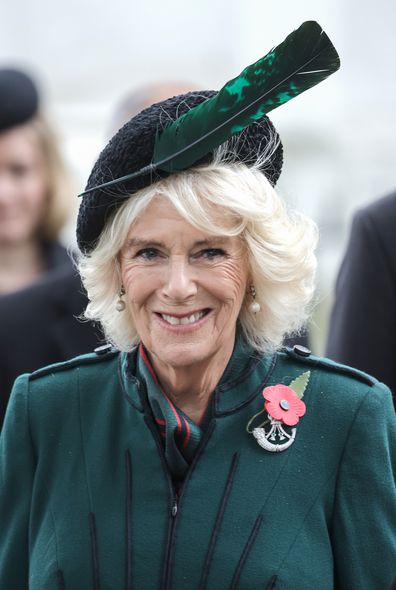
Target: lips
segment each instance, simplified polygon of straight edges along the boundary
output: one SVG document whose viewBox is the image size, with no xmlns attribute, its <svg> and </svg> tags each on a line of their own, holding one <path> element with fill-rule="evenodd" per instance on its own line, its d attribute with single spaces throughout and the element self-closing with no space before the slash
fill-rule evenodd
<svg viewBox="0 0 396 590">
<path fill-rule="evenodd" d="M 198 321 L 204 317 L 210 311 L 206 309 L 206 310 L 197 311 L 189 315 L 177 316 L 169 314 L 159 313 L 158 315 L 165 321 L 169 324 L 174 326 L 179 325 L 185 325 L 192 324 Z"/>
</svg>

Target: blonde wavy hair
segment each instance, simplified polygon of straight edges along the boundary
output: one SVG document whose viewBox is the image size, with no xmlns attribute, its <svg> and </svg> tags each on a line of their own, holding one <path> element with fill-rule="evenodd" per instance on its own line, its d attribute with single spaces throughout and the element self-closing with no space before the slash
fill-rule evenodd
<svg viewBox="0 0 396 590">
<path fill-rule="evenodd" d="M 313 221 L 296 212 L 288 212 L 286 207 L 258 166 L 248 167 L 244 164 L 222 160 L 218 151 L 213 163 L 189 169 L 159 181 L 129 197 L 108 221 L 94 250 L 88 256 L 80 255 L 79 270 L 89 298 L 85 318 L 101 322 L 106 338 L 120 350 L 129 351 L 137 344 L 139 337 L 127 306 L 123 313 L 117 312 L 115 307 L 121 285 L 119 255 L 131 226 L 151 201 L 158 197 L 166 198 L 191 225 L 209 234 L 228 236 L 240 236 L 247 248 L 250 274 L 257 293 L 256 299 L 262 310 L 254 316 L 249 310 L 251 296 L 247 293 L 239 315 L 239 321 L 247 341 L 256 349 L 268 353 L 280 346 L 286 334 L 297 332 L 307 319 L 314 290 L 314 278 L 316 267 L 315 249 L 317 241 L 317 228 Z M 213 216 L 214 206 L 223 209 L 227 224 L 219 225 L 219 215 Z"/>
<path fill-rule="evenodd" d="M 38 114 L 23 126 L 30 130 L 36 139 L 37 145 L 43 156 L 45 175 L 47 186 L 47 202 L 43 217 L 37 230 L 39 237 L 47 240 L 52 241 L 57 239 L 61 230 L 70 216 L 72 200 L 72 189 L 68 173 L 59 150 L 57 138 L 49 123 L 42 114 Z"/>
</svg>

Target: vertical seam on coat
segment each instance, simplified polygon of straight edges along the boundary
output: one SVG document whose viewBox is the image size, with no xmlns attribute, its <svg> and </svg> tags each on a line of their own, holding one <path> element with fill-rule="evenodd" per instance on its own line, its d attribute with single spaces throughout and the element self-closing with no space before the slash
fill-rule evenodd
<svg viewBox="0 0 396 590">
<path fill-rule="evenodd" d="M 54 532 L 55 546 L 55 556 L 57 569 L 58 583 L 59 585 L 59 572 L 61 572 L 62 576 L 62 580 L 63 578 L 63 574 L 59 564 L 59 557 L 58 555 L 59 551 L 58 544 L 58 540 L 56 528 L 55 519 L 51 505 L 50 495 L 46 485 L 45 484 L 45 488 L 48 495 L 48 502 L 49 510 L 51 517 Z"/>
<path fill-rule="evenodd" d="M 360 403 L 356 409 L 355 414 L 352 420 L 345 438 L 344 446 L 340 455 L 340 459 L 337 467 L 335 483 L 334 490 L 334 495 L 332 515 L 334 514 L 334 505 L 336 501 L 338 490 L 338 484 L 341 467 L 343 463 L 345 454 L 352 431 L 361 409 L 365 402 L 371 390 L 372 386 L 371 385 L 367 387 L 366 393 L 363 397 Z M 331 521 L 330 530 L 332 526 L 332 522 Z M 333 521 L 333 518 L 330 520 Z"/>
<path fill-rule="evenodd" d="M 83 461 L 85 477 L 86 484 L 87 488 L 88 496 L 90 510 L 93 514 L 93 504 L 91 491 L 89 483 L 87 464 L 86 454 L 85 449 L 85 442 L 83 432 L 82 419 L 81 404 L 80 385 L 79 372 L 79 368 L 77 368 L 77 381 L 78 403 L 79 429 L 80 431 L 81 446 Z"/>
<path fill-rule="evenodd" d="M 48 510 L 51 520 L 53 529 L 54 539 L 54 544 L 55 548 L 54 548 L 56 568 L 56 574 L 58 577 L 58 572 L 61 572 L 63 578 L 63 573 L 60 567 L 59 560 L 59 546 L 56 525 L 55 516 L 52 508 L 51 501 L 51 495 L 45 480 L 41 477 L 43 487 L 47 496 L 47 500 Z"/>
<path fill-rule="evenodd" d="M 89 520 L 89 524 L 91 544 L 92 569 L 93 571 L 93 586 L 94 590 L 100 590 L 99 575 L 98 551 L 97 548 L 97 538 L 96 527 L 95 516 L 91 511 L 88 516 Z"/>
<path fill-rule="evenodd" d="M 28 378 L 27 380 L 27 385 L 26 406 L 27 421 L 28 427 L 28 433 L 35 461 L 36 465 L 37 463 L 37 454 L 36 450 L 34 446 L 32 432 L 30 414 L 30 382 Z"/>
<path fill-rule="evenodd" d="M 80 378 L 79 368 L 77 368 L 77 382 L 78 404 L 79 426 L 83 461 L 86 485 L 87 489 L 89 508 L 89 512 L 88 516 L 91 545 L 91 556 L 93 576 L 93 586 L 94 590 L 100 590 L 99 579 L 98 549 L 95 517 L 93 507 L 93 501 L 89 481 L 84 437 L 83 433 L 81 405 Z"/>
<path fill-rule="evenodd" d="M 58 537 L 56 529 L 56 524 L 55 517 L 54 513 L 52 509 L 50 492 L 48 488 L 47 483 L 43 476 L 36 474 L 37 479 L 41 479 L 43 487 L 47 496 L 48 510 L 51 520 L 54 533 L 55 556 L 56 568 L 56 574 L 58 581 L 59 589 L 64 590 L 65 587 L 63 573 L 59 565 L 59 546 Z M 30 405 L 29 401 L 31 396 L 27 395 L 27 409 L 26 407 L 29 429 L 29 434 L 31 441 L 33 447 L 33 438 L 31 433 L 30 416 Z M 30 547 L 30 524 L 29 522 L 28 542 Z M 59 572 L 60 572 L 62 579 L 60 583 L 59 580 Z M 27 393 L 29 394 L 29 380 L 28 385 Z M 31 506 L 30 507 L 30 519 L 32 511 Z M 59 586 L 61 582 L 63 586 Z M 37 456 L 36 458 L 36 464 L 37 462 Z"/>
<path fill-rule="evenodd" d="M 224 515 L 225 510 L 231 491 L 235 474 L 239 459 L 239 453 L 235 452 L 233 456 L 230 467 L 219 508 L 217 513 L 215 522 L 211 536 L 199 586 L 199 590 L 206 590 L 210 567 L 211 565 L 214 552 Z"/>
<path fill-rule="evenodd" d="M 132 474 L 131 455 L 129 450 L 126 450 L 125 455 L 125 474 L 126 484 L 125 491 L 126 495 L 125 500 L 125 516 L 126 554 L 126 575 L 125 586 L 126 590 L 132 590 L 132 524 L 131 520 L 132 516 Z"/>
<path fill-rule="evenodd" d="M 37 466 L 37 453 L 34 448 L 32 432 L 30 414 L 30 383 L 29 378 L 27 378 L 26 389 L 26 397 L 25 406 L 27 425 L 28 435 L 31 447 L 34 460 L 35 466 Z M 28 551 L 30 554 L 31 540 L 31 527 L 29 523 L 28 530 Z M 32 498 L 32 494 L 31 496 L 29 510 L 29 521 L 30 521 L 31 516 Z M 33 485 L 33 478 L 32 480 L 32 487 Z"/>
<path fill-rule="evenodd" d="M 65 586 L 63 573 L 62 570 L 58 569 L 57 572 L 58 590 L 65 590 Z"/>
<path fill-rule="evenodd" d="M 151 422 L 150 416 L 146 413 L 144 416 L 145 423 L 152 435 L 157 448 L 160 461 L 169 489 L 169 505 L 173 501 L 174 495 L 174 491 L 168 466 L 165 457 L 161 441 L 159 439 L 159 435 L 154 423 Z M 168 586 L 169 569 L 168 566 L 168 558 L 171 554 L 171 534 L 174 517 L 170 514 L 168 521 L 168 527 L 165 546 L 163 551 L 160 586 L 161 590 L 166 590 Z"/>
<path fill-rule="evenodd" d="M 261 513 L 257 518 L 254 524 L 248 539 L 246 543 L 238 563 L 232 579 L 231 585 L 229 590 L 235 590 L 239 581 L 242 571 L 251 549 L 255 541 L 262 523 L 263 517 Z"/>
<path fill-rule="evenodd" d="M 335 478 L 336 468 L 334 471 L 323 484 L 319 489 L 317 494 L 313 500 L 309 508 L 306 513 L 302 522 L 295 535 L 293 541 L 289 545 L 289 547 L 279 565 L 277 568 L 278 573 L 282 569 L 289 555 L 293 549 L 298 538 L 302 530 L 304 530 L 304 526 L 307 519 L 311 513 L 313 508 L 317 502 L 318 498 L 322 495 L 322 490 L 327 488 L 331 480 Z"/>
<path fill-rule="evenodd" d="M 277 575 L 273 575 L 270 579 L 266 587 L 266 590 L 273 590 L 275 587 L 277 580 Z"/>
</svg>

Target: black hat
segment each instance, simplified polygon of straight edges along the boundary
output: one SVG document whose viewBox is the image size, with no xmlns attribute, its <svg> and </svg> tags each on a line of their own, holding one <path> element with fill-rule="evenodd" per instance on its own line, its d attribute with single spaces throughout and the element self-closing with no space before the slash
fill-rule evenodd
<svg viewBox="0 0 396 590">
<path fill-rule="evenodd" d="M 143 168 L 151 163 L 156 136 L 166 125 L 197 105 L 216 94 L 216 91 L 195 91 L 167 99 L 146 108 L 124 125 L 109 142 L 101 153 L 92 170 L 85 191 L 89 189 Z M 77 240 L 80 248 L 85 254 L 93 249 L 109 216 L 125 201 L 125 196 L 130 195 L 147 186 L 168 176 L 169 172 L 158 169 L 107 188 L 97 189 L 84 196 L 80 207 L 77 224 Z M 283 151 L 280 139 L 271 121 L 265 116 L 260 121 L 234 136 L 235 154 L 238 161 L 251 164 L 257 160 L 258 147 L 267 144 L 270 138 L 277 146 L 266 163 L 264 173 L 274 186 L 281 172 L 283 157 Z M 212 154 L 198 160 L 197 165 L 210 162 Z"/>
<path fill-rule="evenodd" d="M 265 153 L 263 172 L 272 184 L 276 183 L 281 170 L 283 157 L 282 146 L 275 130 L 266 114 L 322 81 L 339 68 L 339 57 L 333 45 L 318 23 L 308 20 L 261 59 L 244 69 L 239 76 L 229 81 L 217 92 L 211 91 L 193 92 L 171 98 L 151 106 L 130 120 L 113 138 L 100 155 L 89 178 L 80 208 L 77 225 L 77 241 L 81 250 L 87 254 L 94 248 L 109 216 L 131 194 L 173 173 L 212 161 L 214 150 L 228 140 L 232 140 L 232 151 L 237 160 L 248 165 L 257 161 L 260 152 Z"/>
<path fill-rule="evenodd" d="M 8 129 L 14 126 L 25 123 L 37 113 L 39 102 L 39 97 L 37 89 L 33 81 L 28 75 L 21 71 L 13 69 L 6 69 L 0 69 L 0 132 Z"/>
</svg>

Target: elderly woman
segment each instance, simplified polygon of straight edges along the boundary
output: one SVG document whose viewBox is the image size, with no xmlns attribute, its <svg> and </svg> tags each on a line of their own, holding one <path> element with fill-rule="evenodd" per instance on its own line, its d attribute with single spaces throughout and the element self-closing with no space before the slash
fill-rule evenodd
<svg viewBox="0 0 396 590">
<path fill-rule="evenodd" d="M 281 350 L 283 334 L 297 329 L 305 318 L 313 290 L 315 231 L 312 221 L 288 212 L 273 188 L 281 170 L 282 150 L 278 135 L 266 116 L 231 135 L 230 139 L 178 172 L 153 168 L 157 140 L 168 128 L 167 121 L 192 114 L 202 105 L 212 107 L 219 94 L 204 91 L 175 97 L 146 109 L 123 127 L 102 153 L 90 177 L 79 215 L 78 238 L 83 253 L 79 267 L 90 298 L 86 316 L 99 320 L 114 348 L 105 346 L 88 355 L 20 377 L 15 384 L 1 440 L 1 516 L 0 579 L 3 588 L 57 589 L 200 590 L 246 589 L 325 590 L 385 590 L 391 582 L 395 562 L 394 491 L 390 460 L 391 438 L 396 434 L 390 395 L 386 387 L 364 373 L 312 356 L 307 349 Z"/>
</svg>

